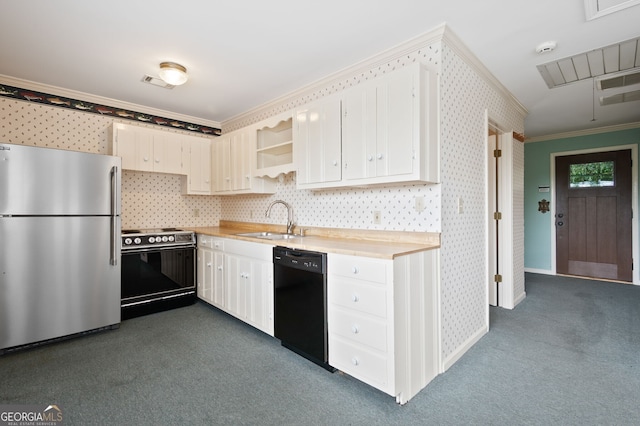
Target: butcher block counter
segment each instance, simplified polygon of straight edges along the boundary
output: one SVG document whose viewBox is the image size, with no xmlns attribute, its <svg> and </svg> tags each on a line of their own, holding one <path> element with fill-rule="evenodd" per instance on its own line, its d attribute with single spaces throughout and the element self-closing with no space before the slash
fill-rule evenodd
<svg viewBox="0 0 640 426">
<path fill-rule="evenodd" d="M 439 248 L 440 244 L 440 233 L 416 232 L 386 231 L 354 230 L 331 228 L 305 227 L 295 227 L 292 233 L 297 234 L 303 233 L 304 237 L 296 237 L 283 240 L 274 240 L 236 235 L 241 233 L 262 232 L 286 232 L 285 226 L 281 225 L 228 221 L 220 221 L 219 226 L 211 227 L 189 227 L 183 228 L 205 235 L 244 240 L 272 245 L 279 245 L 297 249 L 385 259 L 390 259 L 409 254 Z"/>
</svg>

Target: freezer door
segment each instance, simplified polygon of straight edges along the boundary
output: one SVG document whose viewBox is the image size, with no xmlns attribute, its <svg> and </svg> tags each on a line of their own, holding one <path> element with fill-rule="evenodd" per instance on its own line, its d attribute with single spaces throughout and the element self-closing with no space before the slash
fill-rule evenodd
<svg viewBox="0 0 640 426">
<path fill-rule="evenodd" d="M 120 166 L 122 160 L 118 157 L 19 145 L 0 144 L 0 215 L 120 215 Z"/>
<path fill-rule="evenodd" d="M 110 217 L 0 217 L 0 349 L 59 337 L 120 323 L 120 262 L 111 265 Z M 119 245 L 115 253 L 120 259 Z"/>
</svg>

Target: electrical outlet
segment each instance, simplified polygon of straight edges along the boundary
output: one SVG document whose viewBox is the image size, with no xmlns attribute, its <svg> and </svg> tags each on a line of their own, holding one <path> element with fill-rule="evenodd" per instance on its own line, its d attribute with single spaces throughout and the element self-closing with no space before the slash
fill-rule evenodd
<svg viewBox="0 0 640 426">
<path fill-rule="evenodd" d="M 463 212 L 463 201 L 461 197 L 458 197 L 457 201 L 458 207 L 458 214 L 462 214 Z"/>
<path fill-rule="evenodd" d="M 194 209 L 193 212 L 194 217 L 199 217 L 200 214 L 199 209 Z"/>
<path fill-rule="evenodd" d="M 380 211 L 373 211 L 373 223 L 376 224 L 381 224 L 381 215 Z"/>
<path fill-rule="evenodd" d="M 425 200 L 423 196 L 416 196 L 415 199 L 414 208 L 417 212 L 421 212 L 425 210 Z"/>
</svg>

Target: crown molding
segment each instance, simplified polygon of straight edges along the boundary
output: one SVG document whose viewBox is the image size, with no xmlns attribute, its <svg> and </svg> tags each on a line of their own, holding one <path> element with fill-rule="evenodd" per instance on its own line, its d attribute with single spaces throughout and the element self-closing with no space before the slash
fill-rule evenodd
<svg viewBox="0 0 640 426">
<path fill-rule="evenodd" d="M 478 73 L 485 81 L 505 97 L 511 101 L 512 106 L 516 108 L 520 114 L 524 117 L 528 114 L 527 110 L 520 102 L 484 65 L 466 46 L 458 36 L 448 27 L 446 27 L 443 35 L 444 43 L 450 48 Z"/>
<path fill-rule="evenodd" d="M 202 119 L 195 117 L 140 105 L 78 91 L 72 90 L 50 85 L 44 84 L 0 74 L 0 84 L 4 84 L 28 90 L 36 91 L 73 99 L 81 100 L 86 102 L 110 106 L 110 107 L 136 111 L 141 113 L 163 117 L 201 125 L 220 129 L 221 123 L 215 121 Z"/>
<path fill-rule="evenodd" d="M 640 128 L 640 122 L 633 122 L 624 124 L 600 127 L 596 128 L 567 132 L 552 134 L 525 139 L 525 143 L 532 143 L 551 140 L 571 138 L 611 132 Z"/>
<path fill-rule="evenodd" d="M 330 86 L 332 83 L 341 81 L 349 78 L 356 74 L 367 71 L 414 52 L 419 49 L 437 42 L 441 41 L 447 25 L 443 23 L 439 26 L 428 32 L 422 34 L 376 54 L 370 57 L 324 77 L 298 89 L 240 114 L 234 116 L 222 122 L 224 133 L 224 127 L 234 123 L 268 111 L 281 105 L 295 100 Z"/>
</svg>

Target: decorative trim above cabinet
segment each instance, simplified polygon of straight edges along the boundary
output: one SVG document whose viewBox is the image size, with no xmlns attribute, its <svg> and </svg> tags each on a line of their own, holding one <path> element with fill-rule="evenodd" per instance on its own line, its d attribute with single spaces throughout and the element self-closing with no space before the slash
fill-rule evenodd
<svg viewBox="0 0 640 426">
<path fill-rule="evenodd" d="M 187 121 L 169 118 L 154 114 L 141 112 L 127 108 L 105 105 L 99 102 L 109 101 L 92 95 L 85 95 L 96 99 L 92 101 L 85 101 L 73 98 L 72 96 L 85 97 L 83 94 L 66 91 L 69 96 L 56 95 L 28 88 L 15 86 L 3 83 L 4 77 L 0 81 L 0 96 L 23 101 L 32 102 L 90 113 L 143 123 L 192 132 L 212 136 L 219 136 L 221 132 L 220 126 L 216 127 L 192 123 Z M 41 90 L 48 90 L 47 86 L 26 82 L 20 86 L 42 86 Z M 20 80 L 13 84 L 20 84 Z M 134 104 L 128 107 L 135 107 Z"/>
</svg>

